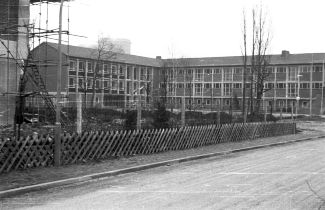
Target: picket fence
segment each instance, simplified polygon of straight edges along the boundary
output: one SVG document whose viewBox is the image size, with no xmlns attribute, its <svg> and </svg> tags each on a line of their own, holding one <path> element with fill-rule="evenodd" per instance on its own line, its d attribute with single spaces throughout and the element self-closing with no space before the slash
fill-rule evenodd
<svg viewBox="0 0 325 210">
<path fill-rule="evenodd" d="M 248 140 L 252 140 L 258 138 L 282 135 L 294 134 L 296 130 L 296 124 L 291 122 L 285 123 L 256 123 L 234 124 L 211 125 L 163 129 L 131 130 L 87 132 L 80 134 L 72 134 L 66 133 L 61 136 L 61 162 L 63 165 L 94 160 L 142 154 L 149 154 L 173 150 L 179 150 L 192 148 L 224 142 Z M 48 135 L 46 136 L 31 136 L 17 140 L 0 140 L 0 173 L 7 172 L 13 170 L 44 166 L 52 166 L 54 163 L 54 138 Z"/>
</svg>

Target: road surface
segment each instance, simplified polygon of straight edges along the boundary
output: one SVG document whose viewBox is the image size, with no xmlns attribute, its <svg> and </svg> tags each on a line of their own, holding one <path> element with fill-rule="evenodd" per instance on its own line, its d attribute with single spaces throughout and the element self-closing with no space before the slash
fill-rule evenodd
<svg viewBox="0 0 325 210">
<path fill-rule="evenodd" d="M 0 201 L 0 209 L 116 209 L 319 209 L 325 209 L 325 139 L 317 140 L 261 149 L 233 154 L 180 164 L 157 168 L 135 173 L 126 174 L 71 186 L 51 189 L 44 191 L 26 194 Z"/>
</svg>

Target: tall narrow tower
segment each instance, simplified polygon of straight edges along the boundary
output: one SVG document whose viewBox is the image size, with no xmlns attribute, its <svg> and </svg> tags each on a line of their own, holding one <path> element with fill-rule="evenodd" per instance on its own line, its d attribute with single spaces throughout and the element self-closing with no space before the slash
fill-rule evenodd
<svg viewBox="0 0 325 210">
<path fill-rule="evenodd" d="M 27 41 L 28 43 L 27 29 L 29 22 L 29 0 L 0 0 L 0 21 L 1 19 L 0 28 L 0 99 L 0 125 L 12 124 L 14 120 L 15 106 L 16 97 L 18 88 L 19 78 L 21 71 L 20 65 L 22 65 L 22 60 L 27 59 Z"/>
</svg>

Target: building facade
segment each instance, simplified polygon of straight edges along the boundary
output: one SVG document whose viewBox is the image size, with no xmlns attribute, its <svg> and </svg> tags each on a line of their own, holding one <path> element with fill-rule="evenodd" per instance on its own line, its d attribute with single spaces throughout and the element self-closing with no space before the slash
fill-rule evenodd
<svg viewBox="0 0 325 210">
<path fill-rule="evenodd" d="M 62 84 L 62 93 L 64 96 L 64 106 L 75 106 L 76 98 L 76 94 L 81 94 L 83 103 L 83 106 L 90 107 L 111 108 L 126 109 L 134 107 L 139 98 L 144 106 L 149 106 L 152 102 L 152 92 L 155 81 L 154 74 L 160 66 L 160 61 L 155 59 L 132 55 L 115 53 L 110 59 L 98 59 L 95 50 L 88 48 L 62 45 L 62 49 L 63 65 L 61 82 Z M 40 63 L 45 64 L 45 67 L 40 65 L 39 70 L 46 85 L 47 89 L 50 94 L 55 95 L 57 86 L 54 80 L 56 81 L 58 50 L 58 45 L 53 43 L 43 43 L 33 51 L 33 57 Z M 33 103 L 30 99 L 26 105 Z"/>
<path fill-rule="evenodd" d="M 92 49 L 72 46 L 62 46 L 64 65 L 62 76 L 62 89 L 65 94 L 65 106 L 74 106 L 76 99 L 76 93 L 82 93 L 85 106 L 91 107 L 92 102 L 96 107 L 107 108 L 118 108 L 125 109 L 134 107 L 136 100 L 141 99 L 143 106 L 150 106 L 154 100 L 163 97 L 167 97 L 168 108 L 180 109 L 184 97 L 187 109 L 213 111 L 235 109 L 240 110 L 242 105 L 243 88 L 245 84 L 247 102 L 250 97 L 250 79 L 246 78 L 246 84 L 243 83 L 243 62 L 241 56 L 173 59 L 149 58 L 134 55 L 118 54 L 113 59 L 97 61 L 91 57 Z M 312 114 L 323 114 L 324 59 L 325 53 L 305 54 L 291 54 L 286 50 L 280 54 L 272 55 L 268 69 L 269 74 L 264 84 L 265 92 L 262 98 L 262 105 L 264 109 L 276 111 L 280 110 L 289 112 L 293 109 L 299 113 Z M 40 62 L 53 61 L 53 66 L 44 67 L 40 68 L 48 90 L 52 94 L 56 94 L 56 85 L 54 81 L 57 67 L 55 63 L 58 57 L 57 44 L 49 43 L 43 43 L 34 50 L 34 58 Z"/>
</svg>

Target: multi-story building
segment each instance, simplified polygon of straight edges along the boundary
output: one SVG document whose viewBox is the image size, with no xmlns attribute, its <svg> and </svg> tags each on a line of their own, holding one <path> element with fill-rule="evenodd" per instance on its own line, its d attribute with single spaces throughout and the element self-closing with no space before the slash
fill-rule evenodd
<svg viewBox="0 0 325 210">
<path fill-rule="evenodd" d="M 181 98 L 185 96 L 186 105 L 196 109 L 228 110 L 230 106 L 234 109 L 234 99 L 237 99 L 237 106 L 241 106 L 243 91 L 243 56 L 234 56 L 231 57 L 186 58 L 167 60 L 168 94 L 168 99 L 173 107 L 180 107 Z M 265 93 L 262 98 L 263 101 L 262 106 L 269 109 L 273 108 L 274 111 L 279 110 L 281 107 L 284 112 L 295 108 L 300 113 L 315 114 L 319 114 L 323 112 L 324 61 L 325 57 L 325 53 L 309 54 L 291 54 L 287 51 L 283 51 L 282 54 L 275 55 L 271 55 L 268 67 L 268 76 L 264 84 Z M 250 81 L 249 76 L 250 66 L 248 65 L 246 76 L 246 101 L 249 101 L 250 93 Z"/>
<path fill-rule="evenodd" d="M 107 59 L 103 57 L 96 56 L 96 50 L 88 48 L 72 46 L 62 45 L 63 68 L 61 81 L 62 85 L 62 92 L 65 106 L 73 106 L 76 100 L 76 93 L 80 93 L 87 107 L 95 106 L 103 108 L 107 107 L 122 108 L 127 108 L 134 105 L 140 95 L 144 105 L 151 104 L 152 98 L 152 87 L 154 83 L 153 72 L 157 71 L 161 64 L 159 60 L 134 55 L 114 53 Z M 40 65 L 40 72 L 49 93 L 55 95 L 57 86 L 56 83 L 56 78 L 58 54 L 58 45 L 53 43 L 43 43 L 33 51 L 33 57 Z"/>
<path fill-rule="evenodd" d="M 243 91 L 243 61 L 242 56 L 170 59 L 161 59 L 158 55 L 155 59 L 131 55 L 119 54 L 108 60 L 101 60 L 99 67 L 100 73 L 97 77 L 95 88 L 92 86 L 94 77 L 94 69 L 97 61 L 92 58 L 93 49 L 71 46 L 62 46 L 64 65 L 62 76 L 62 86 L 67 106 L 74 104 L 76 91 L 83 93 L 89 106 L 93 99 L 97 107 L 110 107 L 127 108 L 136 101 L 140 94 L 143 104 L 150 104 L 157 97 L 162 97 L 162 91 L 166 86 L 168 106 L 172 108 L 180 108 L 182 99 L 185 98 L 185 104 L 193 110 L 205 109 L 210 110 L 228 110 L 231 105 L 235 109 L 234 98 L 237 102 L 237 110 L 241 107 Z M 323 110 L 324 63 L 325 53 L 305 54 L 291 54 L 287 51 L 283 51 L 282 54 L 272 55 L 268 69 L 269 75 L 264 85 L 266 91 L 263 96 L 263 107 L 268 108 L 272 107 L 274 111 L 281 109 L 285 111 L 294 108 L 300 113 L 315 114 L 320 114 Z M 49 43 L 43 43 L 34 50 L 34 59 L 42 62 L 56 62 L 58 57 L 57 44 Z M 53 81 L 56 77 L 57 65 L 49 66 L 40 68 L 50 93 L 55 94 L 57 84 Z M 249 101 L 250 80 L 246 79 L 246 100 Z M 76 88 L 78 81 L 78 90 Z"/>
</svg>

